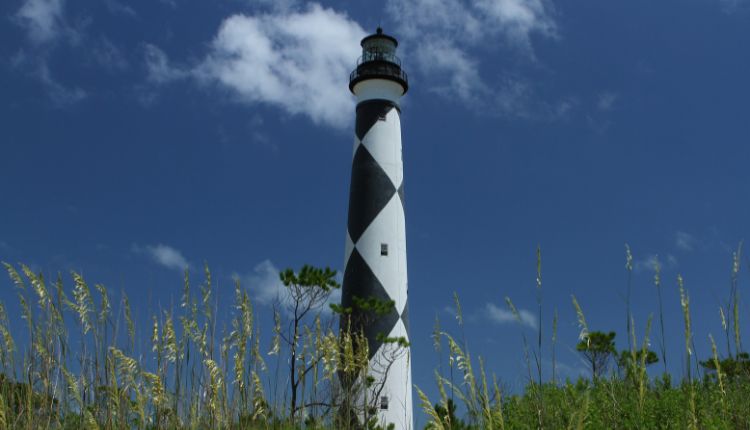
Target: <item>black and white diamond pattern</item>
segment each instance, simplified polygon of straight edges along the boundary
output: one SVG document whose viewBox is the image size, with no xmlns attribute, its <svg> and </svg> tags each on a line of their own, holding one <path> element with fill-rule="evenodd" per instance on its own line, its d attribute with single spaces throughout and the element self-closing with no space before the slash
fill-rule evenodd
<svg viewBox="0 0 750 430">
<path fill-rule="evenodd" d="M 353 296 L 364 298 L 374 297 L 381 301 L 392 300 L 390 296 L 369 267 L 358 251 L 354 249 L 350 257 L 345 270 L 343 283 L 346 287 L 342 296 L 342 305 L 347 308 L 353 305 Z M 358 316 L 354 321 L 367 321 L 367 326 L 363 327 L 365 336 L 368 341 L 370 360 L 374 356 L 381 344 L 377 339 L 378 334 L 383 333 L 389 335 L 400 316 L 394 309 L 386 315 L 376 315 L 372 313 Z M 354 294 L 346 294 L 347 290 Z M 356 289 L 356 293 L 351 290 Z"/>
<path fill-rule="evenodd" d="M 352 168 L 348 221 L 345 267 L 342 296 L 342 306 L 352 307 L 354 296 L 365 298 L 373 297 L 383 300 L 393 300 L 396 306 L 387 316 L 354 315 L 352 321 L 367 321 L 364 327 L 352 327 L 357 330 L 362 329 L 369 342 L 370 360 L 383 344 L 377 340 L 378 333 L 387 336 L 408 336 L 408 319 L 403 180 L 403 170 L 401 154 L 399 112 L 395 103 L 385 100 L 368 100 L 357 105 L 356 138 Z M 381 244 L 387 244 L 388 255 L 381 255 Z"/>
<path fill-rule="evenodd" d="M 380 100 L 376 99 L 362 102 L 357 105 L 355 130 L 356 136 L 361 142 L 364 138 L 364 137 L 381 118 L 385 117 L 392 109 L 396 108 L 395 103 L 387 100 Z"/>
<path fill-rule="evenodd" d="M 355 244 L 364 231 L 381 211 L 397 191 L 390 179 L 364 145 L 360 144 L 355 153 L 352 168 L 352 176 L 351 180 L 348 222 L 348 233 Z"/>
</svg>

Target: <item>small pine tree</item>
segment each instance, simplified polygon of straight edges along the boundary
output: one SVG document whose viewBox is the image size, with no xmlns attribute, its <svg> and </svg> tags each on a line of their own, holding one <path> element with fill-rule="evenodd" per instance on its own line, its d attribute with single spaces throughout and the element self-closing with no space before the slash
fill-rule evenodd
<svg viewBox="0 0 750 430">
<path fill-rule="evenodd" d="M 606 371 L 610 359 L 616 352 L 614 340 L 616 336 L 615 332 L 606 333 L 598 331 L 588 333 L 584 339 L 579 342 L 576 348 L 583 356 L 589 364 L 592 372 L 592 379 L 596 379 Z"/>
</svg>

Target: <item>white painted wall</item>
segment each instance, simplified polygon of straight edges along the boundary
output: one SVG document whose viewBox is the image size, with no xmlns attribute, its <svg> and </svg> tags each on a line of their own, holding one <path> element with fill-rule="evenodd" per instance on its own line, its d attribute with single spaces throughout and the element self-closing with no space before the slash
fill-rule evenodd
<svg viewBox="0 0 750 430">
<path fill-rule="evenodd" d="M 384 79 L 368 79 L 360 82 L 354 86 L 353 91 L 357 98 L 357 102 L 374 99 L 383 99 L 392 101 L 397 103 L 405 91 L 402 86 L 396 82 Z"/>
</svg>

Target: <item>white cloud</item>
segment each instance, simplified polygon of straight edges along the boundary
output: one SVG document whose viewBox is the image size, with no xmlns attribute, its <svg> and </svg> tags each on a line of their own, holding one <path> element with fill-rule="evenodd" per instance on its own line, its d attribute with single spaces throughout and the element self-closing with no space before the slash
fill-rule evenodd
<svg viewBox="0 0 750 430">
<path fill-rule="evenodd" d="M 590 370 L 587 369 L 585 365 L 585 361 L 579 361 L 578 365 L 569 365 L 558 360 L 554 363 L 556 370 L 556 378 L 559 380 L 563 380 L 566 378 L 576 379 L 581 376 L 585 376 L 590 374 Z M 543 358 L 542 360 L 544 370 L 549 369 L 550 374 L 549 376 L 551 379 L 551 371 L 553 363 L 550 359 Z"/>
<path fill-rule="evenodd" d="M 64 12 L 65 0 L 24 0 L 21 6 L 14 16 L 15 22 L 25 29 L 27 37 L 31 46 L 27 49 L 22 48 L 12 57 L 11 63 L 14 67 L 27 70 L 29 74 L 43 84 L 51 101 L 58 107 L 63 107 L 81 101 L 87 97 L 87 92 L 76 86 L 69 87 L 57 81 L 51 72 L 48 63 L 48 58 L 58 41 L 63 40 L 73 47 L 81 42 L 82 36 L 77 30 L 68 26 L 65 21 Z"/>
<path fill-rule="evenodd" d="M 347 77 L 360 53 L 358 42 L 366 34 L 359 24 L 344 15 L 314 3 L 305 10 L 298 12 L 277 12 L 252 16 L 234 15 L 225 19 L 211 45 L 211 49 L 205 60 L 190 72 L 193 76 L 206 83 L 212 83 L 229 90 L 239 100 L 250 104 L 261 103 L 276 106 L 293 115 L 305 115 L 314 122 L 338 128 L 346 127 L 350 123 L 354 102 L 347 89 Z M 154 50 L 150 68 L 152 76 L 172 76 L 166 73 L 169 67 L 165 59 Z"/>
<path fill-rule="evenodd" d="M 482 79 L 479 72 L 481 61 L 469 52 L 473 49 L 485 49 L 503 45 L 534 59 L 534 54 L 531 39 L 534 34 L 549 37 L 556 37 L 557 30 L 551 3 L 544 0 L 388 0 L 387 11 L 396 25 L 398 34 L 404 39 L 405 45 L 412 45 L 412 50 L 406 53 L 415 57 L 418 68 L 428 85 L 447 90 L 445 95 L 458 98 L 470 106 L 480 101 L 506 113 L 514 112 L 520 91 L 526 86 L 523 80 L 506 78 L 502 86 L 490 85 Z M 492 106 L 491 100 L 501 100 Z"/>
<path fill-rule="evenodd" d="M 280 272 L 270 260 L 265 260 L 255 266 L 252 273 L 241 275 L 235 273 L 233 277 L 240 280 L 241 283 L 249 289 L 252 298 L 262 305 L 269 305 L 278 302 L 284 303 L 289 300 L 288 290 L 281 281 L 279 275 Z"/>
<path fill-rule="evenodd" d="M 93 57 L 99 65 L 111 71 L 120 71 L 128 68 L 128 62 L 121 50 L 107 38 L 103 37 L 91 51 Z"/>
<path fill-rule="evenodd" d="M 551 5 L 543 0 L 476 0 L 477 10 L 484 14 L 486 19 L 483 24 L 496 26 L 497 30 L 505 35 L 509 42 L 523 49 L 531 51 L 531 33 L 537 33 L 547 36 L 555 36 L 556 26 L 551 15 Z M 486 27 L 481 29 L 486 32 Z"/>
<path fill-rule="evenodd" d="M 676 257 L 675 256 L 671 254 L 667 254 L 667 267 L 669 268 L 673 268 L 677 266 L 678 265 L 678 261 Z"/>
<path fill-rule="evenodd" d="M 143 253 L 147 255 L 155 262 L 169 269 L 183 271 L 189 267 L 189 263 L 180 251 L 170 246 L 162 244 L 155 245 L 148 245 L 143 248 L 133 244 L 132 250 L 136 253 Z"/>
<path fill-rule="evenodd" d="M 53 103 L 60 107 L 76 103 L 86 98 L 88 95 L 86 91 L 78 87 L 74 87 L 70 88 L 63 85 L 53 78 L 46 63 L 44 62 L 39 64 L 37 73 L 40 80 L 45 86 L 47 89 L 48 94 Z"/>
<path fill-rule="evenodd" d="M 500 307 L 492 303 L 487 303 L 487 304 L 484 310 L 485 315 L 489 320 L 500 324 L 513 323 L 519 323 L 524 326 L 534 329 L 538 328 L 537 320 L 534 314 L 528 310 L 522 309 L 518 309 L 520 320 L 509 310 Z"/>
<path fill-rule="evenodd" d="M 640 260 L 636 260 L 633 265 L 634 272 L 652 271 L 656 269 L 654 268 L 662 265 L 657 254 L 652 254 L 645 258 Z"/>
<path fill-rule="evenodd" d="M 188 72 L 172 66 L 169 64 L 169 60 L 166 54 L 159 48 L 150 44 L 146 44 L 144 49 L 145 51 L 145 61 L 147 69 L 147 77 L 149 81 L 157 84 L 161 84 L 184 78 L 188 76 Z"/>
<path fill-rule="evenodd" d="M 675 244 L 678 249 L 682 251 L 692 251 L 697 241 L 695 237 L 686 232 L 678 231 L 675 238 Z"/>
<path fill-rule="evenodd" d="M 241 274 L 235 272 L 232 276 L 239 281 L 244 286 L 249 289 L 251 297 L 259 304 L 267 306 L 275 304 L 280 304 L 282 313 L 289 310 L 288 305 L 292 303 L 288 288 L 281 282 L 279 269 L 269 260 L 265 260 L 256 265 L 251 273 Z M 321 307 L 320 310 L 323 314 L 331 314 L 330 303 L 340 304 L 341 300 L 341 288 L 332 291 L 327 300 Z M 337 282 L 341 283 L 342 279 L 342 275 L 339 271 L 336 276 Z"/>
<path fill-rule="evenodd" d="M 360 54 L 358 42 L 366 34 L 359 25 L 345 15 L 312 2 L 303 12 L 290 9 L 295 2 L 286 2 L 275 7 L 274 12 L 252 15 L 236 14 L 223 21 L 204 60 L 193 67 L 176 67 L 170 63 L 167 55 L 156 46 L 147 45 L 145 54 L 149 81 L 159 84 L 190 77 L 202 83 L 216 85 L 229 91 L 238 101 L 250 104 L 265 104 L 277 107 L 292 115 L 304 115 L 316 123 L 343 129 L 350 124 L 354 101 L 347 89 L 347 78 Z"/>
<path fill-rule="evenodd" d="M 433 39 L 439 39 L 477 46 L 481 44 L 504 43 L 532 55 L 531 36 L 537 34 L 555 38 L 557 30 L 551 3 L 544 0 L 388 0 L 386 8 L 388 13 L 397 24 L 399 32 L 405 39 L 414 42 Z"/>
<path fill-rule="evenodd" d="M 578 100 L 573 97 L 569 97 L 569 98 L 561 100 L 551 107 L 551 117 L 556 118 L 566 118 L 570 114 L 572 110 L 576 108 L 578 104 Z"/>
<path fill-rule="evenodd" d="M 439 76 L 447 76 L 446 80 L 440 80 L 432 83 L 434 92 L 457 97 L 468 104 L 477 104 L 482 102 L 491 91 L 480 78 L 478 71 L 477 61 L 469 57 L 466 52 L 452 45 L 449 41 L 441 40 L 425 40 L 419 51 L 414 52 L 416 63 L 421 64 L 428 64 L 432 73 Z M 439 56 L 434 54 L 440 52 Z"/>
<path fill-rule="evenodd" d="M 245 0 L 252 6 L 259 6 L 269 8 L 276 11 L 288 11 L 299 4 L 299 0 Z"/>
<path fill-rule="evenodd" d="M 39 45 L 53 41 L 65 28 L 63 17 L 63 12 L 64 0 L 25 0 L 16 14 L 17 21 L 26 29 L 28 38 L 35 44 Z"/>
<path fill-rule="evenodd" d="M 597 102 L 597 108 L 602 111 L 608 111 L 612 109 L 614 105 L 618 98 L 618 94 L 611 92 L 604 92 L 599 95 Z"/>
<path fill-rule="evenodd" d="M 387 12 L 397 24 L 401 36 L 410 40 L 416 40 L 421 37 L 425 40 L 431 40 L 435 34 L 440 38 L 449 38 L 463 39 L 475 42 L 482 37 L 482 18 L 477 15 L 477 10 L 468 2 L 461 0 L 388 0 L 386 7 Z M 448 33 L 441 36 L 441 32 Z"/>
<path fill-rule="evenodd" d="M 728 14 L 737 12 L 750 5 L 750 3 L 746 0 L 718 0 L 721 6 L 723 11 Z"/>
<path fill-rule="evenodd" d="M 289 114 L 306 116 L 316 123 L 343 129 L 350 124 L 354 101 L 346 88 L 347 78 L 361 52 L 358 42 L 367 34 L 358 23 L 344 14 L 313 2 L 306 5 L 294 0 L 281 1 L 254 0 L 249 2 L 254 14 L 235 14 L 224 20 L 210 45 L 210 50 L 202 61 L 191 66 L 175 67 L 158 47 L 149 45 L 145 51 L 150 82 L 160 84 L 187 77 L 224 89 L 238 101 L 250 104 L 265 104 L 280 108 Z M 498 45 L 503 45 L 533 61 L 532 36 L 556 37 L 557 28 L 549 0 L 388 0 L 385 9 L 395 23 L 395 32 L 403 42 L 403 48 L 421 73 L 424 87 L 450 98 L 457 98 L 465 104 L 480 111 L 525 116 L 536 115 L 556 119 L 561 106 L 567 110 L 571 105 L 538 103 L 530 106 L 528 101 L 532 96 L 532 85 L 528 79 L 512 73 L 503 73 L 486 82 L 480 74 L 482 51 L 487 51 Z"/>
<path fill-rule="evenodd" d="M 657 254 L 652 254 L 643 259 L 634 261 L 633 269 L 636 273 L 640 273 L 646 271 L 653 272 L 657 265 L 662 268 L 666 268 L 671 269 L 677 267 L 678 263 L 677 259 L 674 255 L 670 254 L 666 254 L 666 261 L 662 261 Z"/>
<path fill-rule="evenodd" d="M 105 0 L 104 3 L 109 11 L 113 14 L 125 15 L 126 16 L 135 17 L 138 15 L 133 8 L 128 5 L 121 2 L 117 0 Z"/>
<path fill-rule="evenodd" d="M 16 69 L 25 71 L 44 86 L 49 98 L 56 107 L 63 107 L 80 101 L 84 99 L 88 96 L 87 92 L 81 88 L 76 86 L 69 87 L 58 81 L 53 75 L 51 71 L 44 55 L 38 56 L 31 52 L 21 49 L 10 60 L 10 65 Z"/>
</svg>

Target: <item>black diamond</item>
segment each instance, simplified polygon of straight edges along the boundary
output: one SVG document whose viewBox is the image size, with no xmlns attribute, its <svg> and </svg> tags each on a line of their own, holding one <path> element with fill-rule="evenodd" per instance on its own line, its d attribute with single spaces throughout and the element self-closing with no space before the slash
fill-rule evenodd
<svg viewBox="0 0 750 430">
<path fill-rule="evenodd" d="M 342 307 L 353 307 L 355 296 L 362 299 L 376 298 L 381 301 L 388 301 L 392 300 L 364 259 L 355 247 L 346 265 L 343 282 L 342 301 Z M 377 335 L 388 336 L 399 319 L 398 313 L 394 307 L 387 315 L 377 315 L 371 311 L 359 311 L 355 309 L 351 316 L 352 328 L 355 332 L 362 330 L 368 342 L 369 352 L 369 359 L 373 357 L 382 344 Z M 342 317 L 342 325 L 347 323 Z"/>
<path fill-rule="evenodd" d="M 405 211 L 405 202 L 404 191 L 404 187 L 403 180 L 397 191 L 398 194 L 402 204 L 402 209 L 403 207 Z"/>
<path fill-rule="evenodd" d="M 355 131 L 358 138 L 362 140 L 366 134 L 378 120 L 385 117 L 396 105 L 392 101 L 376 99 L 377 100 L 370 100 L 359 103 L 356 108 L 356 122 Z"/>
<path fill-rule="evenodd" d="M 406 331 L 407 339 L 410 339 L 410 333 L 408 313 L 409 306 L 408 305 L 408 297 L 404 308 L 402 312 L 400 317 L 404 326 Z"/>
<path fill-rule="evenodd" d="M 395 186 L 364 145 L 360 144 L 357 149 L 353 160 L 348 217 L 348 230 L 353 243 L 356 243 L 369 225 L 387 204 L 396 192 Z"/>
</svg>

